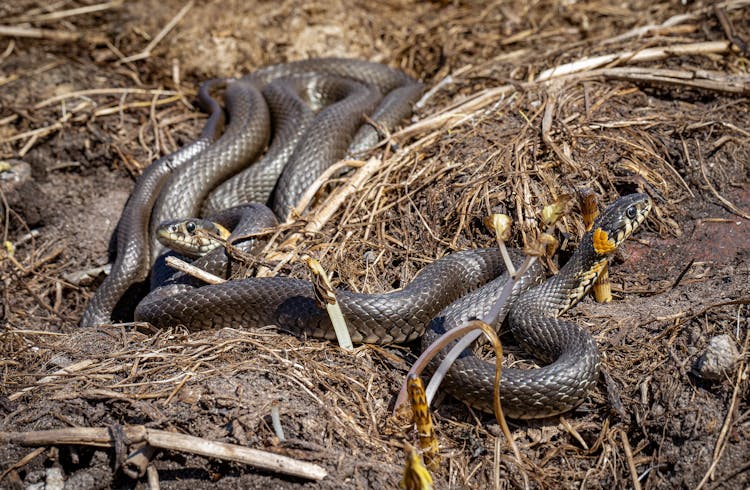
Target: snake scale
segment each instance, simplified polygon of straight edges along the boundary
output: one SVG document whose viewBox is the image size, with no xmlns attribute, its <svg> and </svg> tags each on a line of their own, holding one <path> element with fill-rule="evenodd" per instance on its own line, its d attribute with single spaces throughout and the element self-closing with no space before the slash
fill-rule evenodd
<svg viewBox="0 0 750 490">
<path fill-rule="evenodd" d="M 170 155 L 168 179 L 150 187 L 158 196 L 148 195 L 139 181 L 128 205 L 140 211 L 137 230 L 144 230 L 142 215 L 150 216 L 146 233 L 128 241 L 124 228 L 132 232 L 127 205 L 118 230 L 118 252 L 131 250 L 135 240 L 151 264 L 159 247 L 155 245 L 156 225 L 167 221 L 170 232 L 188 235 L 196 225 L 186 217 L 219 213 L 217 220 L 245 233 L 286 219 L 303 192 L 327 166 L 349 153 L 371 146 L 379 138 L 375 127 L 362 123 L 362 114 L 367 114 L 379 124 L 389 129 L 410 112 L 423 87 L 397 70 L 359 60 L 321 59 L 276 65 L 259 70 L 241 79 L 211 82 L 226 85 L 227 123 L 223 134 L 184 162 Z M 613 251 L 640 225 L 652 206 L 647 195 L 635 194 L 618 199 L 602 213 L 558 275 L 543 282 L 540 267 L 533 267 L 517 283 L 509 304 L 510 328 L 521 345 L 548 364 L 540 369 L 504 369 L 501 385 L 504 413 L 515 418 L 537 418 L 564 412 L 580 404 L 595 381 L 600 359 L 592 336 L 580 326 L 557 318 L 585 295 Z M 422 336 L 425 346 L 444 332 L 471 319 L 482 317 L 497 299 L 507 279 L 500 251 L 493 249 L 477 249 L 454 253 L 430 264 L 402 289 L 377 295 L 338 291 L 337 296 L 354 342 L 381 343 L 407 342 Z M 335 337 L 326 312 L 319 307 L 309 281 L 283 277 L 238 279 L 217 285 L 203 286 L 179 274 L 145 298 L 136 309 L 134 318 L 161 327 L 184 325 L 192 329 L 273 325 L 296 335 L 330 339 Z M 465 350 L 444 381 L 449 392 L 481 409 L 491 411 L 494 367 Z M 106 280 L 85 313 L 82 326 L 108 322 L 111 303 L 102 308 Z M 227 253 L 220 248 L 197 260 L 201 266 L 217 274 L 227 275 Z M 209 106 L 210 118 L 200 139 L 211 140 L 222 121 Z M 246 162 L 260 157 L 272 130 L 275 135 L 259 164 L 247 167 Z M 232 209 L 241 201 L 269 201 L 273 212 L 258 203 Z M 149 204 L 148 211 L 131 202 Z M 256 222 L 246 216 L 261 216 Z M 88 313 L 97 304 L 100 311 Z"/>
</svg>

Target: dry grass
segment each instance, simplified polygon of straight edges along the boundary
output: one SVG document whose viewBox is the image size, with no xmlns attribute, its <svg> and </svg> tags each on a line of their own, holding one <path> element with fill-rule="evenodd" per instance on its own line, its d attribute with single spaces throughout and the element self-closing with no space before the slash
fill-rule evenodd
<svg viewBox="0 0 750 490">
<path fill-rule="evenodd" d="M 459 3 L 408 5 L 397 1 L 339 9 L 334 2 L 273 2 L 250 7 L 247 2 L 209 3 L 145 2 L 127 12 L 117 1 L 94 5 L 69 2 L 57 11 L 1 6 L 0 21 L 38 40 L 0 37 L 0 87 L 6 86 L 0 114 L 0 159 L 28 159 L 48 181 L 40 186 L 62 206 L 89 214 L 99 178 L 112 191 L 158 156 L 172 151 L 196 134 L 203 118 L 190 105 L 197 79 L 238 74 L 267 63 L 308 56 L 346 54 L 384 61 L 418 75 L 432 88 L 413 121 L 391 137 L 393 143 L 347 177 L 326 183 L 303 220 L 272 237 L 267 264 L 277 273 L 307 276 L 301 255 L 317 256 L 338 282 L 361 292 L 383 291 L 405 284 L 426 264 L 454 250 L 493 245 L 494 238 L 481 219 L 498 207 L 515 219 L 517 245 L 535 228 L 541 206 L 562 194 L 591 186 L 604 201 L 632 191 L 647 191 L 657 202 L 641 242 L 653 247 L 675 236 L 677 244 L 696 234 L 687 216 L 699 205 L 699 217 L 740 220 L 749 210 L 733 200 L 750 180 L 750 107 L 746 57 L 729 44 L 721 12 L 699 2 L 683 9 L 675 2 L 631 2 L 627 9 L 607 2 L 495 2 L 482 7 Z M 262 448 L 324 465 L 333 476 L 319 487 L 397 485 L 403 465 L 401 443 L 414 435 L 389 417 L 389 406 L 413 355 L 407 349 L 362 347 L 349 355 L 326 343 L 296 339 L 275 331 L 156 332 L 127 326 L 80 332 L 74 327 L 91 289 L 77 273 L 101 262 L 107 240 L 94 219 L 78 235 L 63 225 L 74 211 L 47 211 L 47 225 L 34 238 L 22 199 L 3 193 L 3 240 L 17 244 L 13 254 L 1 252 L 0 370 L 3 431 L 134 423 Z M 728 265 L 704 262 L 705 273 L 692 269 L 682 280 L 655 268 L 622 277 L 614 266 L 616 304 L 604 307 L 587 304 L 577 310 L 593 330 L 613 382 L 598 389 L 578 412 L 550 420 L 512 425 L 532 487 L 717 487 L 747 484 L 748 433 L 747 361 L 721 384 L 709 387 L 690 376 L 690 361 L 713 334 L 731 333 L 747 355 L 747 257 L 740 254 Z M 520 486 L 524 482 L 490 419 L 449 400 L 436 415 L 444 463 L 435 480 L 440 487 Z M 162 476 L 172 474 L 208 488 L 221 475 L 245 486 L 292 484 L 239 466 L 164 455 L 156 463 Z M 39 454 L 11 468 L 27 451 L 14 446 L 1 455 L 9 480 L 40 469 Z M 749 32 L 748 1 L 729 1 L 722 4 L 735 33 Z M 570 251 L 584 226 L 574 214 L 557 226 Z M 277 401 L 288 442 L 279 442 L 272 428 L 271 410 Z M 621 395 L 620 414 L 608 399 Z M 186 468 L 200 468 L 204 473 L 178 473 Z M 104 470 L 105 486 L 116 477 Z"/>
</svg>

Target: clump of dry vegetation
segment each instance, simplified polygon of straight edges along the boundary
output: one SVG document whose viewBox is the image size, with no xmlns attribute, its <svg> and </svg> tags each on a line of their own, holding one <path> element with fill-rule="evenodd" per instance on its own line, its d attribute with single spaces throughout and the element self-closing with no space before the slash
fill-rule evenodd
<svg viewBox="0 0 750 490">
<path fill-rule="evenodd" d="M 612 268 L 615 303 L 600 306 L 587 300 L 572 313 L 592 329 L 603 356 L 607 377 L 578 411 L 548 420 L 510 424 L 523 459 L 519 468 L 493 419 L 446 398 L 435 412 L 443 464 L 434 474 L 436 487 L 523 486 L 522 468 L 532 487 L 734 488 L 750 485 L 750 409 L 747 398 L 750 171 L 750 83 L 746 45 L 750 24 L 750 2 L 630 2 L 500 1 L 485 5 L 457 2 L 355 2 L 344 10 L 334 1 L 307 2 L 63 2 L 50 8 L 29 1 L 0 5 L 0 160 L 11 165 L 30 164 L 31 178 L 17 185 L 0 180 L 2 220 L 0 339 L 2 433 L 81 427 L 110 428 L 97 450 L 77 444 L 30 450 L 15 442 L 0 449 L 2 487 L 48 481 L 59 472 L 85 488 L 132 484 L 124 463 L 129 443 L 120 436 L 123 425 L 190 435 L 266 451 L 321 466 L 328 476 L 307 486 L 322 488 L 397 486 L 403 470 L 402 442 L 415 437 L 408 426 L 390 419 L 390 407 L 414 355 L 410 347 L 362 347 L 349 354 L 325 342 L 294 338 L 276 330 L 154 331 L 145 326 L 118 326 L 82 332 L 75 326 L 96 281 L 87 275 L 106 262 L 108 239 L 135 176 L 157 156 L 174 150 L 198 133 L 203 117 L 191 104 L 197 82 L 208 77 L 241 74 L 261 65 L 310 56 L 357 56 L 395 65 L 423 80 L 430 89 L 411 120 L 366 162 L 323 186 L 303 220 L 272 237 L 264 261 L 275 273 L 308 276 L 301 255 L 319 258 L 341 286 L 368 293 L 403 286 L 426 264 L 455 250 L 493 245 L 496 237 L 481 221 L 497 209 L 515 218 L 514 243 L 519 246 L 538 225 L 540 208 L 563 194 L 591 186 L 604 202 L 633 191 L 649 192 L 656 204 L 647 224 Z M 165 487 L 302 485 L 303 480 L 240 464 L 165 449 L 134 466 Z M 732 368 L 719 380 L 703 380 L 692 368 L 713 337 L 728 334 L 740 352 Z M 573 250 L 584 226 L 575 212 L 556 225 L 564 253 Z M 283 442 L 273 422 L 283 427 Z"/>
</svg>

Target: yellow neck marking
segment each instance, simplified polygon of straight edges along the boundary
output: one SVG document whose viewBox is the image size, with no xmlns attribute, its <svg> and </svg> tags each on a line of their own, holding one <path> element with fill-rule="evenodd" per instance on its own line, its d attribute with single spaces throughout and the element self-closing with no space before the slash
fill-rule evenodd
<svg viewBox="0 0 750 490">
<path fill-rule="evenodd" d="M 231 234 L 231 232 L 223 226 L 217 223 L 214 223 L 218 231 L 219 236 L 224 240 L 228 240 L 228 239 Z"/>
<path fill-rule="evenodd" d="M 593 245 L 594 249 L 597 254 L 606 254 L 610 253 L 616 249 L 616 245 L 614 240 L 610 239 L 607 232 L 597 227 L 593 234 Z"/>
</svg>

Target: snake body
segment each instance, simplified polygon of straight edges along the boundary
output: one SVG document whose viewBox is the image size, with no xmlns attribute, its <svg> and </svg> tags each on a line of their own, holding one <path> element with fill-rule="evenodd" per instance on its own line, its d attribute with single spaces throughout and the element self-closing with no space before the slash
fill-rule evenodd
<svg viewBox="0 0 750 490">
<path fill-rule="evenodd" d="M 219 112 L 210 118 L 201 137 L 191 145 L 152 164 L 140 179 L 121 217 L 116 261 L 110 274 L 98 289 L 83 315 L 81 326 L 94 326 L 109 322 L 115 306 L 132 285 L 144 280 L 162 248 L 153 235 L 157 224 L 165 221 L 199 215 L 208 195 L 220 208 L 245 202 L 232 184 L 215 191 L 220 184 L 243 170 L 267 145 L 272 116 L 263 92 L 277 95 L 284 90 L 270 87 L 277 84 L 297 85 L 299 97 L 277 97 L 272 103 L 277 119 L 296 120 L 291 108 L 301 101 L 311 107 L 312 119 L 307 128 L 293 128 L 277 133 L 272 146 L 275 152 L 283 154 L 271 164 L 268 158 L 252 172 L 266 176 L 266 181 L 278 182 L 274 188 L 273 208 L 283 221 L 287 218 L 288 211 L 309 184 L 328 167 L 344 156 L 348 147 L 360 149 L 376 143 L 380 135 L 374 127 L 363 123 L 363 109 L 376 107 L 370 117 L 387 129 L 411 111 L 411 107 L 421 93 L 422 85 L 400 71 L 372 62 L 334 58 L 322 58 L 274 65 L 260 69 L 240 79 L 229 79 L 212 82 L 201 89 L 206 101 L 214 102 L 208 96 L 208 89 L 221 84 L 226 86 L 225 97 L 229 123 L 218 141 L 204 136 L 216 134 L 223 115 Z M 293 172 L 279 178 L 284 166 L 305 167 L 304 172 Z M 324 146 L 301 149 L 298 143 L 301 138 L 316 146 L 320 141 Z M 270 193 L 267 184 L 260 196 Z M 364 90 L 370 98 L 361 95 Z M 333 129 L 341 132 L 331 135 Z"/>
<path fill-rule="evenodd" d="M 605 210 L 588 233 L 583 236 L 578 248 L 558 274 L 542 283 L 541 267 L 534 265 L 518 280 L 504 309 L 509 315 L 509 324 L 514 337 L 529 352 L 548 364 L 539 369 L 503 369 L 500 389 L 503 409 L 507 416 L 515 418 L 540 418 L 568 411 L 581 403 L 596 380 L 600 362 L 593 338 L 584 328 L 558 317 L 583 297 L 595 281 L 611 253 L 636 229 L 649 213 L 652 201 L 645 194 L 633 194 L 619 199 Z M 448 330 L 485 316 L 500 297 L 508 279 L 498 249 L 476 249 L 451 254 L 427 266 L 402 290 L 380 294 L 362 294 L 339 290 L 336 294 L 354 342 L 399 343 L 421 337 L 425 348 Z M 137 306 L 136 317 L 160 327 L 183 325 L 193 329 L 217 328 L 241 325 L 248 328 L 271 325 L 293 334 L 333 340 L 335 335 L 326 311 L 320 308 L 308 281 L 289 278 L 252 278 L 197 288 L 190 286 L 176 290 L 173 296 L 151 296 Z M 492 412 L 495 364 L 479 359 L 468 348 L 448 372 L 443 384 L 449 392 L 479 409 Z M 446 356 L 447 348 L 432 363 L 433 368 Z M 514 262 L 520 263 L 520 253 L 516 252 Z"/>
<path fill-rule="evenodd" d="M 247 278 L 246 279 L 192 289 L 187 292 L 155 301 L 143 300 L 136 309 L 136 319 L 160 327 L 183 325 L 191 329 L 217 328 L 241 325 L 248 328 L 275 324 L 282 330 L 300 336 L 334 339 L 335 335 L 326 311 L 319 307 L 309 281 L 285 277 Z M 454 253 L 429 265 L 403 289 L 381 294 L 365 294 L 337 290 L 337 298 L 348 324 L 353 341 L 359 343 L 401 343 L 416 339 L 423 333 L 426 325 L 442 308 L 501 274 L 504 270 L 502 257 L 498 249 L 480 249 Z"/>
<path fill-rule="evenodd" d="M 503 369 L 500 392 L 504 414 L 513 418 L 538 418 L 565 412 L 580 404 L 595 381 L 600 363 L 593 337 L 582 326 L 558 318 L 581 299 L 591 287 L 606 263 L 608 256 L 636 229 L 649 213 L 652 203 L 645 194 L 631 194 L 616 201 L 598 218 L 591 230 L 584 235 L 575 253 L 555 276 L 523 293 L 517 293 L 508 304 L 510 330 L 524 349 L 547 364 L 539 369 Z M 443 385 L 446 390 L 477 408 L 491 412 L 494 388 L 495 364 L 476 357 L 471 350 L 466 350 L 457 360 L 444 379 Z M 503 276 L 456 301 L 431 320 L 421 344 L 426 347 L 446 331 L 485 316 L 500 296 L 507 278 Z M 450 346 L 439 353 L 432 364 L 433 369 L 445 356 Z"/>
<path fill-rule="evenodd" d="M 83 315 L 80 323 L 84 328 L 109 322 L 111 315 L 117 304 L 132 285 L 145 280 L 148 276 L 152 261 L 148 243 L 151 210 L 173 171 L 191 160 L 211 145 L 218 137 L 224 123 L 224 114 L 217 102 L 208 94 L 215 84 L 214 80 L 203 84 L 199 93 L 199 100 L 204 110 L 209 113 L 209 117 L 199 137 L 193 142 L 171 154 L 161 158 L 147 167 L 138 179 L 121 215 L 116 234 L 116 258 L 110 273 L 95 293 Z"/>
</svg>

